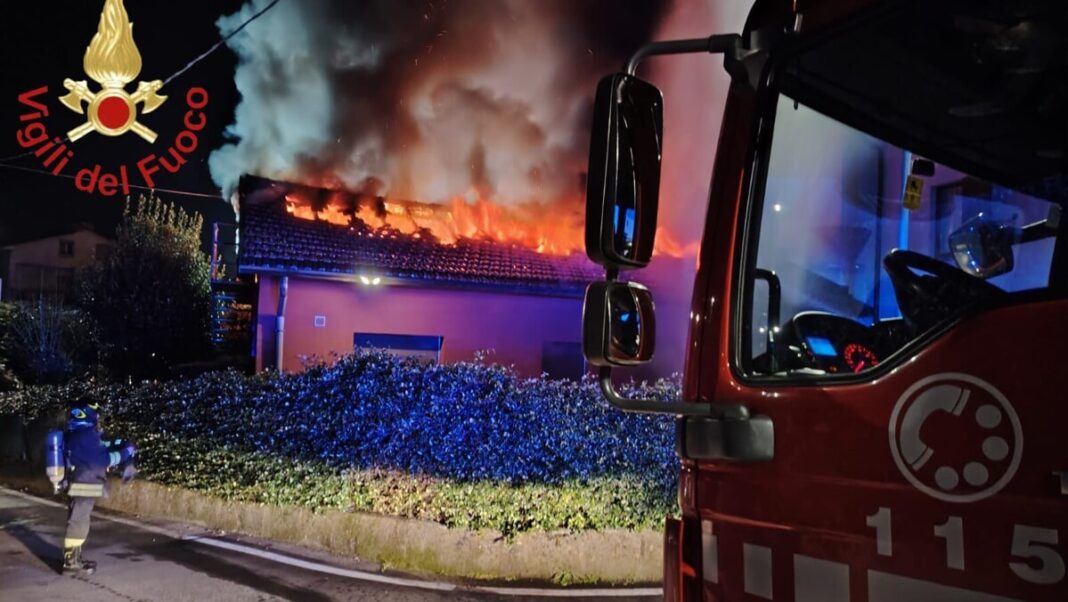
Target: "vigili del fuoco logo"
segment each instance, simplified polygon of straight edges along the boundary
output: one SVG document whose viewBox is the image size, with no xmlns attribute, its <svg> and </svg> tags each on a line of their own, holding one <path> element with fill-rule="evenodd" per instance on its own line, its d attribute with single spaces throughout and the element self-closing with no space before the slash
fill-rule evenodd
<svg viewBox="0 0 1068 602">
<path fill-rule="evenodd" d="M 85 74 L 100 87 L 96 89 L 85 80 L 66 79 L 63 84 L 68 93 L 58 98 L 62 105 L 76 113 L 86 115 L 86 122 L 67 132 L 65 137 L 54 136 L 48 131 L 45 120 L 50 116 L 48 101 L 53 98 L 47 85 L 20 94 L 18 98 L 24 109 L 19 118 L 22 125 L 17 133 L 17 143 L 40 159 L 43 166 L 55 175 L 70 174 L 76 167 L 75 152 L 67 145 L 93 133 L 117 138 L 131 132 L 151 144 L 158 138 L 149 121 L 141 118 L 156 110 L 169 99 L 161 94 L 164 82 L 160 80 L 139 81 L 132 95 L 125 88 L 141 74 L 142 59 L 133 37 L 133 26 L 121 0 L 106 0 L 96 33 L 90 42 L 83 59 Z M 208 93 L 203 87 L 192 87 L 185 93 L 186 111 L 183 121 L 184 128 L 175 137 L 172 144 L 158 155 L 148 153 L 131 168 L 124 164 L 108 171 L 99 163 L 79 169 L 73 174 L 75 186 L 82 191 L 110 196 L 119 193 L 129 195 L 132 175 L 149 188 L 156 188 L 154 175 L 163 170 L 173 174 L 178 172 L 198 146 L 197 133 L 205 128 L 208 119 L 202 110 L 208 105 Z"/>
</svg>

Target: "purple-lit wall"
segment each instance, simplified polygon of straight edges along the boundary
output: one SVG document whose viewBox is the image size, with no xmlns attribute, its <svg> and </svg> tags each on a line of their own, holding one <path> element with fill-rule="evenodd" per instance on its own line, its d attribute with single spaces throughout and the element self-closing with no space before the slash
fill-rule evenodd
<svg viewBox="0 0 1068 602">
<path fill-rule="evenodd" d="M 543 345 L 548 342 L 579 342 L 581 338 L 582 299 L 578 298 L 551 297 L 409 286 L 388 286 L 368 287 L 353 283 L 290 277 L 285 315 L 283 369 L 289 371 L 301 370 L 303 356 L 329 357 L 331 353 L 347 354 L 353 350 L 353 333 L 358 332 L 444 336 L 442 362 L 470 360 L 479 350 L 494 350 L 487 359 L 495 363 L 514 365 L 522 376 L 541 374 Z M 257 371 L 274 365 L 276 354 L 275 319 L 278 306 L 279 278 L 260 275 L 255 344 Z M 326 316 L 326 326 L 315 327 L 315 316 Z"/>
</svg>

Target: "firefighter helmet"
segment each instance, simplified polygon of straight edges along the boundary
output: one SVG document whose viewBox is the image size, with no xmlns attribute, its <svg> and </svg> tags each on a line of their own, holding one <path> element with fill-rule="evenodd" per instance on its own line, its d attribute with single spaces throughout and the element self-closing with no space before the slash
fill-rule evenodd
<svg viewBox="0 0 1068 602">
<path fill-rule="evenodd" d="M 68 427 L 72 430 L 95 427 L 97 425 L 99 417 L 99 404 L 97 400 L 89 397 L 83 397 L 71 406 L 69 413 Z"/>
</svg>

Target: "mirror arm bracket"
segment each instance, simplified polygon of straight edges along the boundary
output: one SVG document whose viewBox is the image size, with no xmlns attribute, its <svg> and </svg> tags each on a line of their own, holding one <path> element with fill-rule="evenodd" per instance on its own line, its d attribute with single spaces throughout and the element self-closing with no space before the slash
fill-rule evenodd
<svg viewBox="0 0 1068 602">
<path fill-rule="evenodd" d="M 599 378 L 602 392 L 611 405 L 623 411 L 652 414 L 669 414 L 677 416 L 677 454 L 683 458 L 701 460 L 725 460 L 745 462 L 767 462 L 774 459 L 774 425 L 767 415 L 751 415 L 747 407 L 740 404 L 715 404 L 679 401 L 662 401 L 647 399 L 629 399 L 621 397 L 614 389 L 611 380 L 611 367 L 600 367 Z"/>
<path fill-rule="evenodd" d="M 612 406 L 623 411 L 630 412 L 656 414 L 669 414 L 679 416 L 696 416 L 707 417 L 725 420 L 736 420 L 741 421 L 748 420 L 750 416 L 747 408 L 739 404 L 714 404 L 680 401 L 664 401 L 649 399 L 631 399 L 620 396 L 613 386 L 611 379 L 612 367 L 603 366 L 598 369 L 598 379 L 603 394 Z"/>
<path fill-rule="evenodd" d="M 740 60 L 745 56 L 741 36 L 737 34 L 719 34 L 704 38 L 673 40 L 649 43 L 639 48 L 628 60 L 625 67 L 625 72 L 633 77 L 639 65 L 647 57 L 659 55 L 700 53 L 724 54 L 728 72 L 734 75 L 733 65 L 740 65 Z"/>
</svg>

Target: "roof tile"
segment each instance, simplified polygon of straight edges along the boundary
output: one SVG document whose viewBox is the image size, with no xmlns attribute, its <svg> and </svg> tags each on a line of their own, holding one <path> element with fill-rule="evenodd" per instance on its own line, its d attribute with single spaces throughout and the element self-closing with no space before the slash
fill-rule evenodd
<svg viewBox="0 0 1068 602">
<path fill-rule="evenodd" d="M 413 236 L 390 230 L 376 231 L 357 219 L 351 227 L 299 218 L 286 212 L 284 197 L 265 200 L 262 195 L 253 202 L 247 202 L 243 193 L 241 207 L 241 249 L 239 261 L 242 272 L 291 272 L 309 276 L 335 277 L 339 274 L 355 275 L 367 272 L 413 281 L 428 281 L 442 284 L 547 294 L 580 294 L 588 282 L 602 278 L 603 271 L 582 254 L 576 253 L 566 257 L 542 254 L 521 246 L 483 240 L 462 239 L 451 245 L 442 244 L 431 236 Z"/>
</svg>

